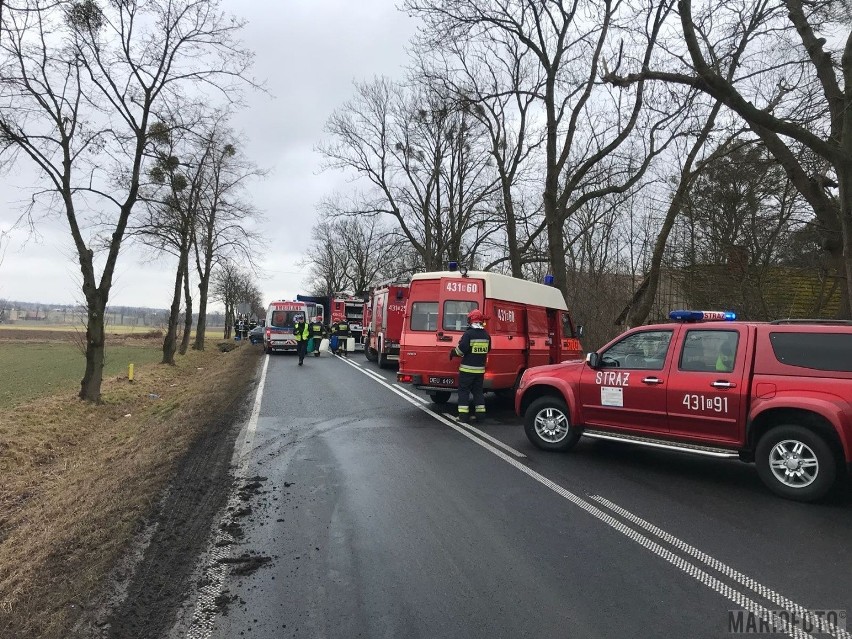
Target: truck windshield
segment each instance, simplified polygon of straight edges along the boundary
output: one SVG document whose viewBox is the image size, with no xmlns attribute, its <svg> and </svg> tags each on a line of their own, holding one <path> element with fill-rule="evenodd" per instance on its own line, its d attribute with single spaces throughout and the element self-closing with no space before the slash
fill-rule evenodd
<svg viewBox="0 0 852 639">
<path fill-rule="evenodd" d="M 294 326 L 294 317 L 297 315 L 305 315 L 304 311 L 287 311 L 280 310 L 272 312 L 270 326 L 277 328 L 288 328 Z"/>
</svg>

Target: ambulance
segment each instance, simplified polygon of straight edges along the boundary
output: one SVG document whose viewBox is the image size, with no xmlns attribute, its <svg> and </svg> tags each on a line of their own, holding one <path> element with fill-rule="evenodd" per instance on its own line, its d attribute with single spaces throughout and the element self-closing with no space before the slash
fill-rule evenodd
<svg viewBox="0 0 852 639">
<path fill-rule="evenodd" d="M 387 367 L 389 362 L 399 360 L 399 351 L 409 289 L 408 284 L 398 283 L 384 283 L 374 288 L 364 308 L 363 326 L 365 330 L 364 343 L 365 355 L 368 360 L 378 363 L 381 368 Z"/>
<path fill-rule="evenodd" d="M 480 309 L 486 316 L 486 327 L 492 339 L 483 386 L 488 391 L 514 393 L 524 371 L 530 367 L 558 363 L 583 357 L 578 333 L 561 292 L 555 287 L 488 272 L 458 270 L 452 262 L 448 271 L 420 273 L 412 276 L 402 331 L 397 380 L 428 392 L 434 403 L 446 403 L 458 386 L 458 360 L 450 360 L 449 353 L 458 342 L 467 326 L 467 314 L 474 309 Z"/>
<path fill-rule="evenodd" d="M 264 347 L 267 354 L 271 354 L 275 351 L 297 351 L 297 343 L 294 337 L 294 318 L 301 314 L 308 323 L 315 317 L 319 317 L 321 322 L 324 315 L 324 307 L 320 304 L 295 300 L 291 301 L 281 300 L 274 301 L 268 306 L 266 318 L 266 325 L 264 337 Z"/>
</svg>

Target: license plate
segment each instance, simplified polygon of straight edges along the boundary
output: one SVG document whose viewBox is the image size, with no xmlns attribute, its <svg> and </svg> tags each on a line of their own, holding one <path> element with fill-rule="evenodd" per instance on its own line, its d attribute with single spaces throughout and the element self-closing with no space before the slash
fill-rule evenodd
<svg viewBox="0 0 852 639">
<path fill-rule="evenodd" d="M 437 377 L 429 376 L 429 384 L 432 385 L 451 386 L 455 385 L 455 380 L 451 377 Z"/>
</svg>

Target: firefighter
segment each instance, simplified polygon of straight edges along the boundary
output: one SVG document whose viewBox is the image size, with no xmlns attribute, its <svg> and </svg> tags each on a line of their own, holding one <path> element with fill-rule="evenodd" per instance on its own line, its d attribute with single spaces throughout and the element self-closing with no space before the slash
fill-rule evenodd
<svg viewBox="0 0 852 639">
<path fill-rule="evenodd" d="M 455 357 L 461 357 L 459 368 L 458 409 L 459 420 L 466 423 L 470 421 L 470 400 L 472 395 L 475 417 L 478 422 L 485 418 L 485 408 L 483 387 L 487 356 L 491 346 L 491 339 L 484 327 L 485 318 L 480 310 L 474 309 L 467 315 L 468 327 L 456 347 L 451 351 L 449 356 L 451 360 Z"/>
<path fill-rule="evenodd" d="M 340 321 L 336 322 L 332 325 L 332 334 L 338 336 L 338 347 L 335 354 L 341 354 L 345 357 L 348 357 L 347 351 L 348 343 L 348 339 L 351 335 L 351 331 L 348 322 L 344 317 Z"/>
<path fill-rule="evenodd" d="M 310 336 L 309 327 L 303 315 L 299 314 L 294 316 L 294 337 L 297 343 L 298 365 L 302 367 L 304 358 L 306 354 L 308 340 Z"/>
<path fill-rule="evenodd" d="M 310 335 L 313 340 L 313 353 L 315 357 L 319 357 L 321 344 L 325 331 L 323 324 L 320 322 L 320 318 L 318 316 L 313 318 L 309 326 Z"/>
</svg>

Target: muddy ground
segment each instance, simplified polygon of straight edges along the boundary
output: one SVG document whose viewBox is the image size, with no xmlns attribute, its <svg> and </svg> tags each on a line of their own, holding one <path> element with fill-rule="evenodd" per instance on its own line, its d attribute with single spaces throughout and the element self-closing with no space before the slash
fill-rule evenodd
<svg viewBox="0 0 852 639">
<path fill-rule="evenodd" d="M 163 637 L 175 621 L 176 615 L 188 592 L 195 592 L 194 569 L 210 538 L 211 531 L 219 522 L 234 482 L 233 454 L 237 437 L 249 414 L 256 387 L 256 378 L 250 378 L 230 390 L 234 397 L 226 409 L 210 424 L 181 461 L 167 492 L 146 521 L 141 523 L 136 540 L 121 565 L 117 566 L 99 604 L 85 616 L 71 637 L 78 639 L 153 639 Z M 218 605 L 224 607 L 229 603 L 223 599 Z"/>
</svg>

